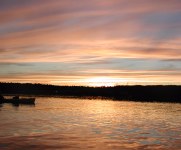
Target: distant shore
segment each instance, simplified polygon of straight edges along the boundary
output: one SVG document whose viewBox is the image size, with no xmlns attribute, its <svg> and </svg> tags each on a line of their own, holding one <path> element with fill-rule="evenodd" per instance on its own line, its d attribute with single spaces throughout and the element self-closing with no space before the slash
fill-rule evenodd
<svg viewBox="0 0 181 150">
<path fill-rule="evenodd" d="M 168 102 L 181 103 L 181 86 L 179 85 L 148 85 L 144 86 L 140 85 L 125 86 L 103 87 L 96 87 L 74 86 L 57 86 L 53 85 L 37 84 L 32 84 L 28 83 L 24 84 L 16 83 L 0 83 L 0 94 L 3 95 L 23 95 L 28 96 L 26 95 L 40 96 L 61 97 L 86 97 L 91 99 L 94 98 L 112 99 L 115 100 L 128 100 L 132 101 L 151 102 Z"/>
</svg>

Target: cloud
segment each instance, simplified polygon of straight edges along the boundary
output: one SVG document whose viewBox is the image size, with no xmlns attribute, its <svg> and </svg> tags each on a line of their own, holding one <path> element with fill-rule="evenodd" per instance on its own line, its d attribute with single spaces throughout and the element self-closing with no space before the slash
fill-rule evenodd
<svg viewBox="0 0 181 150">
<path fill-rule="evenodd" d="M 90 76 L 111 76 L 126 77 L 126 75 L 131 77 L 135 74 L 135 80 L 138 76 L 156 79 L 156 73 L 159 79 L 164 76 L 163 81 L 173 77 L 178 80 L 177 74 L 180 74 L 181 44 L 181 32 L 180 28 L 181 24 L 180 11 L 181 5 L 180 0 L 156 0 L 158 1 L 142 0 L 133 1 L 121 0 L 104 1 L 94 0 L 63 0 L 59 1 L 55 0 L 32 0 L 28 1 L 20 0 L 14 0 L 13 2 L 9 0 L 2 0 L 0 3 L 0 63 L 1 70 L 4 69 L 3 74 L 3 79 L 8 75 L 14 80 L 19 78 L 23 80 L 23 72 L 27 81 L 32 77 L 33 80 L 40 78 L 36 75 L 43 72 L 42 76 L 49 78 L 54 78 L 49 73 L 46 77 L 45 72 L 50 72 L 51 68 L 55 68 L 54 73 L 62 77 L 69 79 L 69 74 L 72 79 L 78 77 L 82 78 Z M 102 73 L 91 72 L 92 69 L 103 70 L 128 70 L 133 71 L 124 74 Z M 157 72 L 150 72 L 154 70 L 165 71 L 164 75 Z M 36 63 L 32 66 L 26 66 L 26 63 Z M 87 73 L 80 74 L 84 69 Z M 143 70 L 140 74 L 135 71 Z M 169 72 L 173 70 L 174 74 Z M 149 71 L 147 75 L 145 71 Z M 62 67 L 63 69 L 55 65 Z M 54 63 L 57 65 L 50 64 Z"/>
</svg>

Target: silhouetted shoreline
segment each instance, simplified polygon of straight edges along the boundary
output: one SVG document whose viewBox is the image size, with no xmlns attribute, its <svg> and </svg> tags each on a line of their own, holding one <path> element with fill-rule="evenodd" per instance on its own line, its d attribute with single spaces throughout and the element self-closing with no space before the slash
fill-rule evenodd
<svg viewBox="0 0 181 150">
<path fill-rule="evenodd" d="M 143 86 L 139 85 L 127 86 L 102 87 L 96 87 L 74 86 L 58 86 L 54 85 L 36 84 L 24 83 L 26 84 L 16 83 L 0 83 L 0 94 L 5 95 L 25 95 L 46 96 L 54 96 L 85 97 L 98 97 L 109 98 L 115 100 L 129 100 L 133 101 L 150 102 L 172 102 L 181 103 L 181 86 L 179 85 L 149 85 Z"/>
</svg>

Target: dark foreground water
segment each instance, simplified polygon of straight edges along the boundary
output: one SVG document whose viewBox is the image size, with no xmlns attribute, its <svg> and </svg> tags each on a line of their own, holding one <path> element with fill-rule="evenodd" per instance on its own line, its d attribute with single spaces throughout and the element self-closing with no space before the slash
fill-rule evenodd
<svg viewBox="0 0 181 150">
<path fill-rule="evenodd" d="M 111 149 L 128 150 L 139 149 L 180 150 L 181 148 L 181 104 L 157 103 L 120 102 L 118 101 L 71 99 L 63 98 L 37 98 L 36 102 L 36 106 L 21 106 L 17 107 L 7 104 L 1 105 L 0 110 L 0 149 L 4 150 L 9 149 L 42 149 L 103 149 L 101 150 Z"/>
</svg>

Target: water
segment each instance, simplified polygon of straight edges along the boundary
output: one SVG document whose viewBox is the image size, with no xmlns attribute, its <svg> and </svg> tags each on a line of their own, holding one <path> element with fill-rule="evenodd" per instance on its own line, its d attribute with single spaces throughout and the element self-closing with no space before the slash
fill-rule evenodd
<svg viewBox="0 0 181 150">
<path fill-rule="evenodd" d="M 135 149 L 161 149 L 168 150 L 172 149 L 177 150 L 181 150 L 181 104 L 157 103 L 122 102 L 118 101 L 98 100 L 75 99 L 65 98 L 37 98 L 35 106 L 23 106 L 15 107 L 9 104 L 4 104 L 0 108 L 0 149 L 6 150 L 7 149 L 34 149 L 32 150 L 44 149 L 120 149 L 130 150 Z"/>
</svg>

